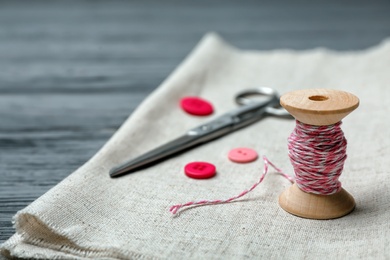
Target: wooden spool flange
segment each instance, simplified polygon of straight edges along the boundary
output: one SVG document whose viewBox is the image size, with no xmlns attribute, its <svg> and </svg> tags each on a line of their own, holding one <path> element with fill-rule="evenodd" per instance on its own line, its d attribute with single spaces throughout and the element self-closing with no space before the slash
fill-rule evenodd
<svg viewBox="0 0 390 260">
<path fill-rule="evenodd" d="M 290 92 L 284 95 L 280 99 L 281 105 L 297 120 L 303 123 L 317 126 L 334 124 L 340 121 L 351 112 L 359 106 L 359 99 L 354 95 L 343 91 L 327 89 L 307 89 Z M 320 195 L 307 193 L 299 189 L 297 185 L 293 184 L 279 196 L 279 205 L 286 211 L 294 215 L 305 218 L 316 219 L 329 219 L 338 218 L 348 214 L 355 208 L 355 203 L 354 199 L 346 190 L 342 189 L 337 193 L 330 195 Z"/>
</svg>

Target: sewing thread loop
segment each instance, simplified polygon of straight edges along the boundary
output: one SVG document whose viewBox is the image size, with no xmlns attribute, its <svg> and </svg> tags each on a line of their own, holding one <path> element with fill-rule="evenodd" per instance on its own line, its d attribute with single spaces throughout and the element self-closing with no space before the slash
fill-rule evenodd
<svg viewBox="0 0 390 260">
<path fill-rule="evenodd" d="M 289 156 L 295 172 L 296 178 L 296 183 L 301 190 L 309 193 L 327 195 L 333 194 L 341 190 L 341 184 L 339 178 L 342 172 L 346 158 L 347 158 L 346 151 L 347 142 L 343 132 L 340 127 L 341 121 L 333 125 L 321 126 L 315 126 L 296 121 L 296 127 L 289 137 L 288 142 Z"/>
</svg>

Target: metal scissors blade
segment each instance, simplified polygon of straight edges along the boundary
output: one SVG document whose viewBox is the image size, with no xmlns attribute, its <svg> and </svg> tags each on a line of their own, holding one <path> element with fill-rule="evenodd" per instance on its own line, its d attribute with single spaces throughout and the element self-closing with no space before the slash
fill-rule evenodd
<svg viewBox="0 0 390 260">
<path fill-rule="evenodd" d="M 176 154 L 225 135 L 255 122 L 267 115 L 272 115 L 280 117 L 285 117 L 289 114 L 285 111 L 280 112 L 280 109 L 274 108 L 279 105 L 279 97 L 273 89 L 267 88 L 260 88 L 258 89 L 239 93 L 236 98 L 237 103 L 241 104 L 242 106 L 230 112 L 226 113 L 207 123 L 203 124 L 188 131 L 184 135 L 177 138 L 140 156 L 111 169 L 109 173 L 111 177 L 116 177 L 148 167 L 157 163 Z M 267 96 L 266 100 L 259 102 L 250 102 L 246 96 L 255 94 L 259 94 Z"/>
</svg>

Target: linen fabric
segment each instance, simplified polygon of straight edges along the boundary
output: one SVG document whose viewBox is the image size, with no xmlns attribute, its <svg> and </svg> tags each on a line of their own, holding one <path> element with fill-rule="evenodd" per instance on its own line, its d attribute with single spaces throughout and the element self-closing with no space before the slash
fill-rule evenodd
<svg viewBox="0 0 390 260">
<path fill-rule="evenodd" d="M 81 167 L 14 217 L 16 234 L 1 246 L 1 253 L 5 256 L 28 258 L 95 259 L 283 259 L 390 259 L 390 192 L 388 179 L 390 146 L 389 134 L 390 66 L 390 40 L 384 41 L 380 45 L 361 51 L 333 51 L 321 48 L 301 51 L 289 50 L 255 51 L 239 50 L 226 43 L 215 34 L 208 34 L 177 69 L 146 99 L 96 155 Z M 295 121 L 269 117 L 255 124 L 141 171 L 112 180 L 108 174 L 110 168 L 183 134 L 187 130 L 237 107 L 234 97 L 237 92 L 260 86 L 273 87 L 282 93 L 298 89 L 313 88 L 332 88 L 350 92 L 360 97 L 360 107 L 343 120 L 342 128 L 348 141 L 348 156 L 341 179 L 344 188 L 354 196 L 357 206 L 352 213 L 342 218 L 324 221 L 305 219 L 290 215 L 278 206 L 278 195 L 290 185 L 289 181 L 270 171 L 263 183 L 245 197 L 233 203 L 183 209 L 174 217 L 169 211 L 170 205 L 203 199 L 224 199 L 237 195 L 257 181 L 263 169 L 261 158 L 252 163 L 240 164 L 230 161 L 227 156 L 231 148 L 246 147 L 254 149 L 289 174 L 294 174 L 287 153 L 287 138 L 295 126 Z M 198 117 L 187 114 L 180 109 L 179 100 L 185 96 L 199 96 L 212 102 L 215 110 L 210 117 Z M 217 166 L 217 176 L 206 180 L 191 179 L 184 175 L 183 167 L 191 161 L 207 161 Z"/>
</svg>

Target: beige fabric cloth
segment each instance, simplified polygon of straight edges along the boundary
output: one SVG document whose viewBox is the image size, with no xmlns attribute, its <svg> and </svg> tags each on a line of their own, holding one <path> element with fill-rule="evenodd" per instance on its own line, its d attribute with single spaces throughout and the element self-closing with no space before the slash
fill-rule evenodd
<svg viewBox="0 0 390 260">
<path fill-rule="evenodd" d="M 386 41 L 378 46 L 362 51 L 338 52 L 322 49 L 303 51 L 282 50 L 268 51 L 241 51 L 225 43 L 216 35 L 208 34 L 189 56 L 167 80 L 146 99 L 99 152 L 83 166 L 15 216 L 16 234 L 1 246 L 2 254 L 28 258 L 113 259 L 244 259 L 248 258 L 281 259 L 381 259 L 390 258 L 389 161 L 390 147 L 389 130 L 390 71 L 390 41 Z M 270 118 L 137 173 L 114 179 L 109 179 L 108 172 L 111 167 L 167 141 L 195 126 L 236 107 L 233 97 L 240 90 L 257 86 L 268 86 L 278 89 L 281 93 L 301 88 L 337 88 L 353 93 L 362 99 L 360 107 L 346 118 L 342 127 L 349 142 L 348 157 L 341 179 L 343 186 L 356 198 L 357 208 L 349 215 L 339 219 L 324 221 L 303 219 L 288 214 L 279 207 L 277 201 L 279 194 L 291 184 L 279 175 L 270 174 L 260 186 L 246 197 L 234 203 L 190 208 L 173 217 L 168 210 L 171 205 L 199 199 L 217 199 L 230 197 L 249 187 L 259 178 L 263 165 L 261 160 L 248 164 L 236 164 L 226 159 L 229 149 L 241 146 L 254 148 L 288 173 L 293 173 L 287 154 L 287 138 L 295 126 L 293 121 Z M 178 100 L 185 95 L 197 95 L 212 101 L 216 110 L 213 116 L 206 118 L 186 115 L 178 106 Z M 217 177 L 207 180 L 192 180 L 183 175 L 183 165 L 194 160 L 208 161 L 216 165 L 218 172 Z"/>
</svg>

